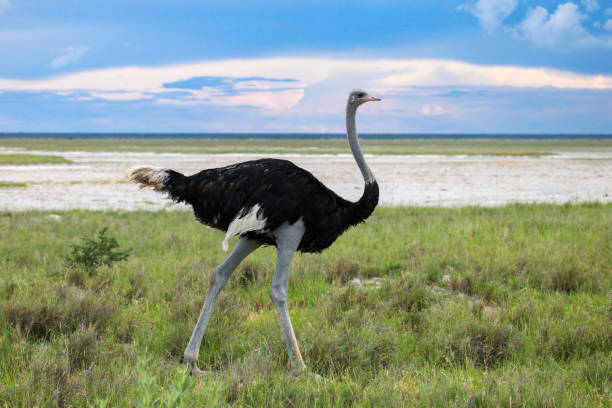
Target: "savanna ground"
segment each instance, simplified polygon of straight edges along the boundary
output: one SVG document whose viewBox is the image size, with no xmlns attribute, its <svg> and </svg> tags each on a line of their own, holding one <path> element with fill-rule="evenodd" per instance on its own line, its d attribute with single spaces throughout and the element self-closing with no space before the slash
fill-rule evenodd
<svg viewBox="0 0 612 408">
<path fill-rule="evenodd" d="M 363 181 L 344 139 L 228 139 L 86 138 L 63 139 L 41 138 L 7 138 L 0 136 L 0 211 L 89 209 L 94 210 L 122 209 L 157 210 L 167 208 L 174 205 L 152 191 L 140 190 L 126 181 L 126 172 L 133 166 L 151 165 L 174 169 L 188 175 L 206 168 L 221 167 L 243 161 L 272 156 L 287 159 L 308 170 L 331 189 L 347 199 L 357 200 L 363 188 Z M 475 205 L 496 206 L 517 202 L 533 203 L 542 202 L 612 202 L 612 138 L 571 140 L 475 139 L 363 139 L 362 143 L 368 162 L 379 182 L 381 191 L 380 206 L 458 206 Z M 49 163 L 52 158 L 57 164 Z"/>
<path fill-rule="evenodd" d="M 489 208 L 379 208 L 367 222 L 348 231 L 329 250 L 319 255 L 296 255 L 290 283 L 290 312 L 309 374 L 291 373 L 276 313 L 268 294 L 275 261 L 274 248 L 259 249 L 241 265 L 221 294 L 202 345 L 199 366 L 215 373 L 207 378 L 187 378 L 181 370 L 181 357 L 207 292 L 210 271 L 226 257 L 220 246 L 223 233 L 202 227 L 188 211 L 118 211 L 4 212 L 0 217 L 0 407 L 157 406 L 191 406 L 308 406 L 537 407 L 610 406 L 612 375 L 612 204 L 587 203 L 574 205 L 520 204 Z M 105 229 L 130 256 L 111 265 L 86 268 L 68 261 L 72 249 Z M 319 382 L 312 372 L 326 378 Z"/>
</svg>

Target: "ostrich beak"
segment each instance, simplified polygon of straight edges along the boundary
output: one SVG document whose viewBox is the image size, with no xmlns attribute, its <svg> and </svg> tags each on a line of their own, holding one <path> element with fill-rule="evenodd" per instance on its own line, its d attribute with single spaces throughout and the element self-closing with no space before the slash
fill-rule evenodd
<svg viewBox="0 0 612 408">
<path fill-rule="evenodd" d="M 360 98 L 364 101 L 381 101 L 381 99 L 376 97 L 370 96 L 368 97 Z"/>
</svg>

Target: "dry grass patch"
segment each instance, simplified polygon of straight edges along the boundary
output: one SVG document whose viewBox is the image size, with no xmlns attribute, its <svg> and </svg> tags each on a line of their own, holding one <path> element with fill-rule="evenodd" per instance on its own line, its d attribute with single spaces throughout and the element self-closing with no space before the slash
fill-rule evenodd
<svg viewBox="0 0 612 408">
<path fill-rule="evenodd" d="M 351 280 L 360 276 L 362 270 L 360 264 L 354 260 L 343 257 L 337 260 L 335 264 L 330 268 L 327 271 L 328 280 L 330 283 L 337 282 L 344 284 Z"/>
<path fill-rule="evenodd" d="M 0 310 L 8 322 L 16 326 L 29 337 L 36 339 L 49 339 L 52 334 L 58 334 L 75 331 L 83 327 L 93 327 L 97 330 L 103 330 L 113 318 L 117 311 L 116 305 L 109 298 L 102 298 L 93 292 L 70 286 L 58 286 L 55 299 L 37 298 L 36 300 L 12 299 L 5 301 Z"/>
</svg>

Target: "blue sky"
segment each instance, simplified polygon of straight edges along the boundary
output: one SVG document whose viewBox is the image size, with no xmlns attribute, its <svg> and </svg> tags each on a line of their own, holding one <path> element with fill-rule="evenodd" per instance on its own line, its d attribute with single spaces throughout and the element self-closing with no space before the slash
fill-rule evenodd
<svg viewBox="0 0 612 408">
<path fill-rule="evenodd" d="M 489 133 L 612 133 L 612 0 L 549 1 L 545 0 L 395 1 L 134 1 L 54 1 L 0 0 L 0 132 L 28 131 L 109 132 L 343 132 L 345 97 L 351 89 L 360 86 L 384 101 L 362 107 L 358 125 L 361 132 Z"/>
</svg>

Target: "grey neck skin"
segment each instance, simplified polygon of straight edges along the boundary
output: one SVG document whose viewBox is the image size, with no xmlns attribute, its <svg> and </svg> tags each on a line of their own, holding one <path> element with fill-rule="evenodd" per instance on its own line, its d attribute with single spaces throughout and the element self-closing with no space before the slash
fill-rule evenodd
<svg viewBox="0 0 612 408">
<path fill-rule="evenodd" d="M 347 135 L 350 148 L 357 164 L 363 176 L 366 185 L 375 182 L 375 179 L 370 169 L 366 163 L 362 153 L 358 139 L 355 120 L 356 112 L 358 105 L 347 103 L 346 119 Z"/>
</svg>

